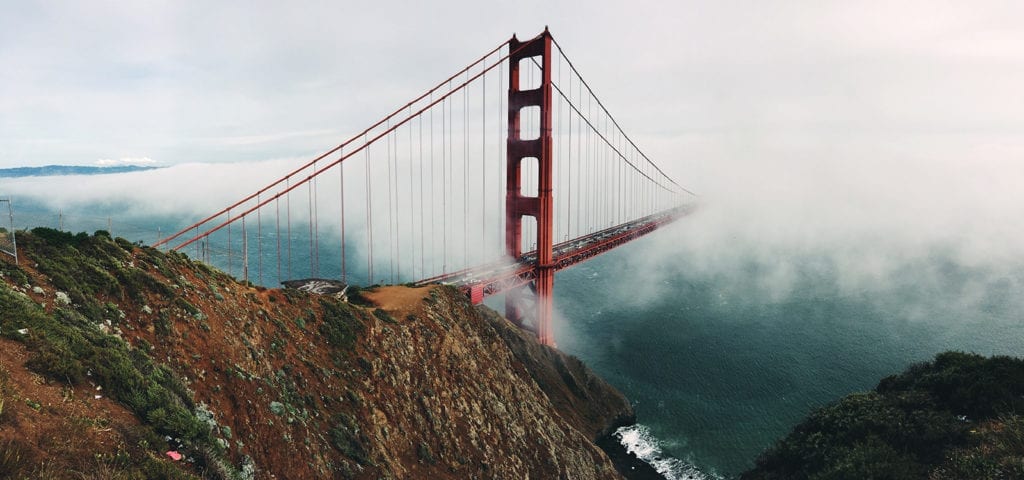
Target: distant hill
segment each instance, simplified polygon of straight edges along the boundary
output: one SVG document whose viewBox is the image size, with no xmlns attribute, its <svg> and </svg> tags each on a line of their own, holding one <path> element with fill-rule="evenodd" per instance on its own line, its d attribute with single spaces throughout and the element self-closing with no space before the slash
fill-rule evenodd
<svg viewBox="0 0 1024 480">
<path fill-rule="evenodd" d="M 0 169 L 0 178 L 7 178 L 41 176 L 91 175 L 111 174 L 150 170 L 164 167 L 136 166 L 131 165 L 119 166 L 83 166 L 61 165 L 48 165 L 37 167 L 26 167 L 4 168 Z"/>
</svg>

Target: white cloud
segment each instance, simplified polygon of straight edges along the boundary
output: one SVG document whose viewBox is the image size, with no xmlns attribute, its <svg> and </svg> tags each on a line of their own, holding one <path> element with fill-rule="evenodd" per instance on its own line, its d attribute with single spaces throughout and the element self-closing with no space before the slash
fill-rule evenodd
<svg viewBox="0 0 1024 480">
<path fill-rule="evenodd" d="M 1024 37 L 1015 22 L 1024 12 L 1020 2 L 980 1 L 962 5 L 921 1 L 829 3 L 795 0 L 764 2 L 703 0 L 684 2 L 599 2 L 584 10 L 529 0 L 496 23 L 492 7 L 478 2 L 450 1 L 403 5 L 380 3 L 237 6 L 201 3 L 70 5 L 20 4 L 0 18 L 0 84 L 0 163 L 9 166 L 77 162 L 118 152 L 143 152 L 168 164 L 196 161 L 249 161 L 304 154 L 333 146 L 329 137 L 354 133 L 515 32 L 521 39 L 536 34 L 546 23 L 612 111 L 637 138 L 664 137 L 670 141 L 643 144 L 653 158 L 671 160 L 692 152 L 677 150 L 680 141 L 697 141 L 721 153 L 730 149 L 731 136 L 815 131 L 1008 130 L 1024 122 L 1018 86 L 1024 82 Z M 47 145 L 31 140 L 40 138 L 60 139 Z M 341 17 L 347 28 L 336 28 Z"/>
<path fill-rule="evenodd" d="M 149 157 L 123 157 L 118 159 L 100 159 L 95 162 L 95 166 L 101 166 L 105 167 L 110 166 L 154 166 L 158 163 Z"/>
<path fill-rule="evenodd" d="M 865 254 L 866 245 L 890 245 L 899 255 L 942 242 L 958 244 L 963 261 L 991 264 L 1020 254 L 1024 174 L 1019 160 L 1024 152 L 1024 35 L 1018 25 L 1024 3 L 994 0 L 957 4 L 924 1 L 832 3 L 803 0 L 760 2 L 733 0 L 598 2 L 586 10 L 531 0 L 496 22 L 491 7 L 480 2 L 415 3 L 398 9 L 387 3 L 238 6 L 183 1 L 158 7 L 149 5 L 87 6 L 23 6 L 0 19 L 0 97 L 0 166 L 67 163 L 99 157 L 106 164 L 125 164 L 131 159 L 111 159 L 111 152 L 141 152 L 177 167 L 132 178 L 130 185 L 100 178 L 87 196 L 71 179 L 52 201 L 91 201 L 112 190 L 146 208 L 204 213 L 258 187 L 268 158 L 299 157 L 329 149 L 514 33 L 523 39 L 539 32 L 545 23 L 611 111 L 645 151 L 681 183 L 703 195 L 708 208 L 687 225 L 685 244 L 706 269 L 730 261 L 727 246 L 743 243 L 770 257 L 774 252 L 826 245 L 851 253 L 840 264 L 862 267 L 863 279 L 884 275 L 894 263 Z M 244 162 L 217 170 L 200 162 Z M 27 192 L 27 185 L 11 181 L 5 190 Z"/>
</svg>

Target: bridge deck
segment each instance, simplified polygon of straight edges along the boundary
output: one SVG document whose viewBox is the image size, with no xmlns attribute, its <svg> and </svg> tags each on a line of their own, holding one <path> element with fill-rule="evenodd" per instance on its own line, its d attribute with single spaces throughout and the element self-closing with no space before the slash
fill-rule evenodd
<svg viewBox="0 0 1024 480">
<path fill-rule="evenodd" d="M 555 245 L 552 266 L 558 271 L 574 265 L 652 232 L 660 227 L 692 213 L 695 209 L 693 204 L 664 211 L 599 231 L 592 234 L 560 243 Z M 440 283 L 455 286 L 469 295 L 477 303 L 485 297 L 527 284 L 535 278 L 536 250 L 524 254 L 517 260 L 498 261 L 433 277 L 416 282 L 417 285 Z"/>
</svg>

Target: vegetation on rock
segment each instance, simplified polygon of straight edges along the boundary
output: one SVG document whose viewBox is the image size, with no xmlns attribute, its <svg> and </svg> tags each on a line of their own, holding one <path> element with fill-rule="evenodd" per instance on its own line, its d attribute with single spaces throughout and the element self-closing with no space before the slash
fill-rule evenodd
<svg viewBox="0 0 1024 480">
<path fill-rule="evenodd" d="M 756 467 L 741 476 L 745 480 L 796 479 L 928 479 L 932 480 L 1024 478 L 1024 416 L 1024 360 L 1007 357 L 986 358 L 975 354 L 947 352 L 936 356 L 933 361 L 912 366 L 903 373 L 883 379 L 873 392 L 854 394 L 816 411 L 758 459 Z"/>
<path fill-rule="evenodd" d="M 0 258 L 0 478 L 524 478 L 618 478 L 608 459 L 592 442 L 595 436 L 633 415 L 626 400 L 573 359 L 540 345 L 488 310 L 475 307 L 451 287 L 373 287 L 349 290 L 350 303 L 289 289 L 267 289 L 243 282 L 179 254 L 142 247 L 100 231 L 91 236 L 42 228 L 18 234 L 20 266 Z"/>
</svg>

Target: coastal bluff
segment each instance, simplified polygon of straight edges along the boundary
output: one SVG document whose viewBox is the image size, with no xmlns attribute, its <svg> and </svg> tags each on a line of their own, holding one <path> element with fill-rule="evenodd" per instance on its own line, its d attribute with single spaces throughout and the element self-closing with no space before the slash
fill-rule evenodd
<svg viewBox="0 0 1024 480">
<path fill-rule="evenodd" d="M 441 479 L 530 478 L 614 479 L 623 477 L 595 442 L 635 419 L 628 401 L 577 359 L 540 344 L 487 307 L 475 306 L 453 288 L 437 285 L 418 288 L 391 286 L 349 290 L 349 301 L 290 289 L 268 289 L 244 282 L 180 254 L 139 246 L 101 231 L 92 235 L 37 229 L 18 233 L 19 265 L 5 257 L 0 265 L 0 472 L 19 478 L 54 473 L 94 475 L 99 469 L 116 478 L 429 478 Z"/>
</svg>

